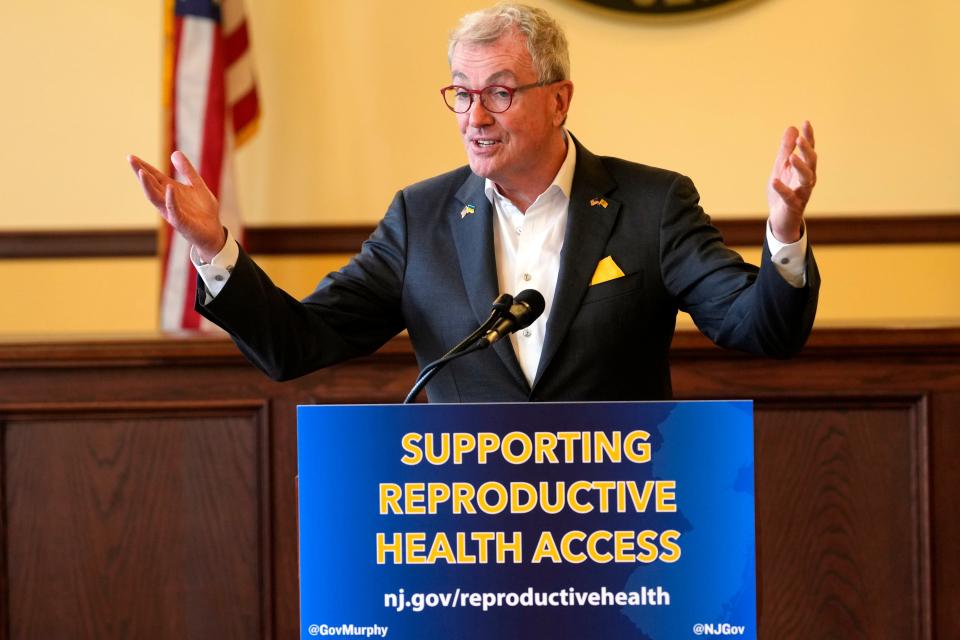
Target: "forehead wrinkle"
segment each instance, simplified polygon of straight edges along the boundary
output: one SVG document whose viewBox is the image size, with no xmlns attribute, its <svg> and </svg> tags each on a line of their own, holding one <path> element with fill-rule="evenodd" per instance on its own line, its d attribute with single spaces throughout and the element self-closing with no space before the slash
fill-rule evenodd
<svg viewBox="0 0 960 640">
<path fill-rule="evenodd" d="M 484 83 L 484 86 L 489 86 L 505 80 L 512 80 L 516 81 L 516 76 L 511 70 L 502 70 L 494 73 L 487 77 Z M 466 74 L 456 70 L 452 75 L 453 80 L 466 82 L 469 80 Z"/>
<path fill-rule="evenodd" d="M 508 78 L 515 80 L 528 73 L 536 78 L 537 72 L 533 65 L 526 47 L 522 42 L 508 38 L 502 38 L 490 44 L 459 43 L 451 59 L 451 68 L 453 77 L 468 80 L 467 72 L 481 72 L 492 69 L 496 70 L 485 78 L 487 84 Z"/>
<path fill-rule="evenodd" d="M 506 79 L 510 79 L 515 80 L 516 78 L 515 74 L 509 70 L 502 70 L 493 74 L 487 78 L 487 84 L 491 84 Z"/>
</svg>

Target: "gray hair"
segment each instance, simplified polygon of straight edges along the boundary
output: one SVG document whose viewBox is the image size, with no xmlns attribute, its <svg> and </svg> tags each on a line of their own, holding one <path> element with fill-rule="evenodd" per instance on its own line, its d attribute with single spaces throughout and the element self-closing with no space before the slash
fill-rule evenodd
<svg viewBox="0 0 960 640">
<path fill-rule="evenodd" d="M 514 28 L 525 37 L 527 48 L 541 84 L 570 79 L 570 65 L 567 41 L 562 28 L 545 10 L 521 4 L 502 2 L 493 7 L 468 14 L 462 17 L 457 27 L 450 35 L 448 49 L 448 62 L 452 62 L 455 47 L 459 43 L 486 45 L 494 43 Z"/>
</svg>

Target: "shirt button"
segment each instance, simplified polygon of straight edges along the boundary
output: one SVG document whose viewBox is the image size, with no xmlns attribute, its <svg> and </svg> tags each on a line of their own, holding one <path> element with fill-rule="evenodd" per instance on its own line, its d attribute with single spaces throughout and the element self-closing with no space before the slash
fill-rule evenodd
<svg viewBox="0 0 960 640">
<path fill-rule="evenodd" d="M 782 258 L 780 261 L 782 265 L 786 265 L 789 264 L 790 260 L 789 258 Z"/>
<path fill-rule="evenodd" d="M 516 233 L 519 234 L 521 234 L 523 229 L 521 228 L 523 227 L 517 227 L 516 229 Z"/>
<path fill-rule="evenodd" d="M 218 274 L 214 276 L 214 280 L 218 282 L 222 282 L 225 279 L 223 275 Z"/>
<path fill-rule="evenodd" d="M 523 280 L 529 282 L 532 278 L 531 274 L 527 273 L 524 273 L 523 276 Z"/>
<path fill-rule="evenodd" d="M 523 336 L 528 338 L 531 337 L 532 333 L 533 332 L 529 329 L 525 329 L 523 332 Z"/>
</svg>

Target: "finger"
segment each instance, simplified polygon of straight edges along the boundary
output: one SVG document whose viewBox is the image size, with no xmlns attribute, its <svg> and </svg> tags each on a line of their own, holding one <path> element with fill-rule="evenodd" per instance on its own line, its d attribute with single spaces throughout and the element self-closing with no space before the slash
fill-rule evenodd
<svg viewBox="0 0 960 640">
<path fill-rule="evenodd" d="M 139 175 L 142 168 L 141 164 L 142 162 L 135 156 L 129 153 L 126 157 L 128 163 L 131 167 L 135 175 Z"/>
<path fill-rule="evenodd" d="M 174 221 L 178 219 L 178 211 L 175 198 L 174 186 L 171 184 L 167 184 L 165 192 L 165 209 L 167 214 L 166 217 L 167 221 L 176 228 Z"/>
<path fill-rule="evenodd" d="M 785 166 L 790 156 L 793 154 L 799 133 L 796 128 L 791 126 L 786 129 L 781 140 L 781 144 L 772 171 L 772 176 L 776 176 L 781 169 Z"/>
<path fill-rule="evenodd" d="M 136 174 L 142 169 L 147 174 L 153 177 L 156 182 L 164 186 L 170 179 L 161 171 L 150 164 L 135 156 L 131 155 L 127 157 Z"/>
<path fill-rule="evenodd" d="M 781 181 L 778 179 L 774 179 L 771 183 L 773 188 L 785 203 L 789 209 L 796 211 L 802 211 L 804 207 L 804 203 L 792 188 L 791 189 Z"/>
<path fill-rule="evenodd" d="M 800 156 L 794 155 L 790 157 L 791 164 L 799 176 L 799 182 L 801 186 L 810 187 L 814 187 L 816 180 L 816 176 L 814 172 Z"/>
<path fill-rule="evenodd" d="M 128 162 L 136 174 L 138 172 L 143 169 L 146 172 L 157 172 L 157 169 L 137 156 L 131 154 L 127 156 Z"/>
<path fill-rule="evenodd" d="M 174 166 L 180 175 L 184 177 L 191 186 L 196 186 L 204 183 L 199 174 L 190 162 L 188 158 L 181 151 L 177 150 L 171 156 L 171 160 Z"/>
<path fill-rule="evenodd" d="M 817 161 L 818 157 L 816 152 L 812 145 L 806 137 L 801 136 L 798 141 L 798 151 L 800 155 L 813 172 L 815 173 L 817 168 Z"/>
<path fill-rule="evenodd" d="M 803 126 L 803 137 L 807 139 L 811 147 L 815 147 L 815 140 L 814 131 L 811 123 L 807 119 Z"/>
<path fill-rule="evenodd" d="M 163 189 L 151 175 L 147 174 L 144 170 L 140 169 L 138 172 L 138 178 L 142 188 L 148 200 L 156 207 L 163 207 L 165 204 Z"/>
</svg>

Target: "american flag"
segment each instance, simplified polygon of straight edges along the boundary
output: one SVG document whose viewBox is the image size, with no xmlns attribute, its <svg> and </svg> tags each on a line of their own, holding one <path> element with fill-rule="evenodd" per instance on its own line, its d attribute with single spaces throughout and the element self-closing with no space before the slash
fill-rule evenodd
<svg viewBox="0 0 960 640">
<path fill-rule="evenodd" d="M 182 150 L 193 163 L 210 189 L 219 200 L 221 219 L 239 240 L 242 234 L 231 168 L 232 151 L 252 136 L 258 124 L 259 106 L 252 65 L 247 25 L 242 0 L 166 0 L 165 101 L 167 157 L 176 149 Z M 164 223 L 160 231 L 163 262 L 161 302 L 161 328 L 166 331 L 203 329 L 210 327 L 193 309 L 196 287 L 196 274 L 189 260 L 190 245 Z"/>
</svg>

